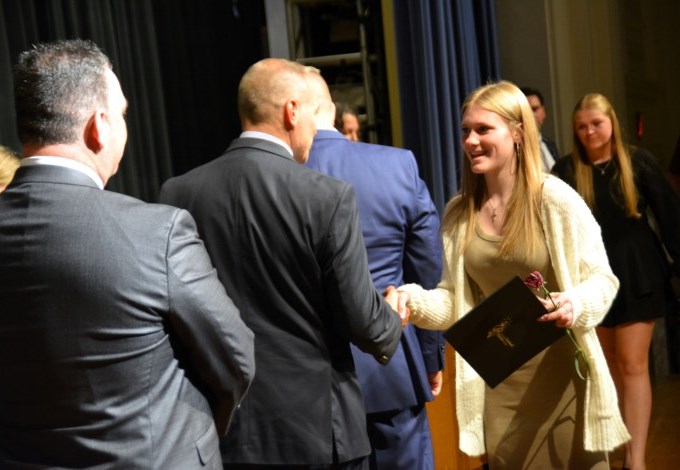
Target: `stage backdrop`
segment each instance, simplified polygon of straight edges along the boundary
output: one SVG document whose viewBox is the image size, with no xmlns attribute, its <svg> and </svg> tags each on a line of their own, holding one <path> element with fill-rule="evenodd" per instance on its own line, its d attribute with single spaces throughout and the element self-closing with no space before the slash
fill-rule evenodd
<svg viewBox="0 0 680 470">
<path fill-rule="evenodd" d="M 127 118 L 129 136 L 124 158 L 118 173 L 106 187 L 150 201 L 156 201 L 160 184 L 174 174 L 182 173 L 219 155 L 240 131 L 236 102 L 238 80 L 248 66 L 264 56 L 264 8 L 262 2 L 246 0 L 0 0 L 0 143 L 20 151 L 15 126 L 11 69 L 19 53 L 37 42 L 71 38 L 91 39 L 101 47 L 111 59 L 129 103 Z"/>
</svg>

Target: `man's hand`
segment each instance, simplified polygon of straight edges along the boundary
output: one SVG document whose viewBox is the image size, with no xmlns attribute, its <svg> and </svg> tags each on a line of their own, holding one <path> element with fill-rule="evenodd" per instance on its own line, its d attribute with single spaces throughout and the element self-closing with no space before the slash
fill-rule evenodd
<svg viewBox="0 0 680 470">
<path fill-rule="evenodd" d="M 399 315 L 401 319 L 401 324 L 404 328 L 408 323 L 410 316 L 410 311 L 406 305 L 409 299 L 408 293 L 400 292 L 392 285 L 387 287 L 383 293 L 386 301 Z"/>
<path fill-rule="evenodd" d="M 436 398 L 440 393 L 442 388 L 443 380 L 443 371 L 439 371 L 434 373 L 428 373 L 428 379 L 430 386 L 432 395 Z"/>
</svg>

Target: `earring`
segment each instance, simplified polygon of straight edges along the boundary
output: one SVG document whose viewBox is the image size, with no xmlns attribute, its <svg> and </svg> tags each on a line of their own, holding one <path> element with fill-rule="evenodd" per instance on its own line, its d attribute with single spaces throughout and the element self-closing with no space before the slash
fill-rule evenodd
<svg viewBox="0 0 680 470">
<path fill-rule="evenodd" d="M 516 142 L 515 145 L 516 154 L 518 159 L 520 158 L 521 154 L 521 144 L 518 142 Z"/>
</svg>

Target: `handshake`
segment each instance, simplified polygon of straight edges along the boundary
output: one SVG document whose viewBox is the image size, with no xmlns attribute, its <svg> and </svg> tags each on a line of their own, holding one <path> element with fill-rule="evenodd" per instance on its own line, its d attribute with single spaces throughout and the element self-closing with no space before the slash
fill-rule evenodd
<svg viewBox="0 0 680 470">
<path fill-rule="evenodd" d="M 398 291 L 395 286 L 391 285 L 384 290 L 383 295 L 386 301 L 399 316 L 401 320 L 401 326 L 405 327 L 408 323 L 410 316 L 410 311 L 407 304 L 410 299 L 409 293 Z"/>
</svg>

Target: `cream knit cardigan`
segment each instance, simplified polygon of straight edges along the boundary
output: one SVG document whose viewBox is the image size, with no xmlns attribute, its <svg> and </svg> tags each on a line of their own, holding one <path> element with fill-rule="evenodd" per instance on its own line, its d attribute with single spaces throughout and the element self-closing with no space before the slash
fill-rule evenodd
<svg viewBox="0 0 680 470">
<path fill-rule="evenodd" d="M 584 446 L 587 451 L 608 451 L 628 441 L 630 437 L 620 415 L 615 387 L 594 329 L 601 321 L 613 301 L 619 285 L 610 268 L 598 225 L 584 201 L 570 186 L 553 176 L 547 176 L 543 186 L 541 213 L 545 238 L 558 285 L 568 294 L 574 306 L 573 332 L 590 363 L 590 377 L 586 384 Z M 444 253 L 443 274 L 440 284 L 434 290 L 425 290 L 415 283 L 399 287 L 410 294 L 411 322 L 422 328 L 445 330 L 474 307 L 475 298 L 464 270 L 464 258 L 455 254 L 466 233 L 467 223 L 462 223 L 456 232 L 443 234 Z M 456 408 L 460 437 L 459 448 L 471 457 L 484 454 L 483 416 L 485 384 L 476 372 L 456 352 Z M 574 367 L 570 361 L 563 367 Z"/>
</svg>

